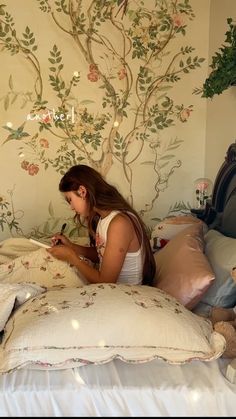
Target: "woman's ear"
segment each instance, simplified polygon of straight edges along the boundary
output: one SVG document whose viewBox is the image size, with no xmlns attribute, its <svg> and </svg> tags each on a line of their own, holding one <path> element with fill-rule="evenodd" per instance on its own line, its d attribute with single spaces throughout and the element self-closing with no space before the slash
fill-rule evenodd
<svg viewBox="0 0 236 419">
<path fill-rule="evenodd" d="M 87 192 L 87 190 L 82 184 L 79 188 L 79 190 L 77 192 L 79 196 L 80 197 L 84 200 L 86 198 Z"/>
</svg>

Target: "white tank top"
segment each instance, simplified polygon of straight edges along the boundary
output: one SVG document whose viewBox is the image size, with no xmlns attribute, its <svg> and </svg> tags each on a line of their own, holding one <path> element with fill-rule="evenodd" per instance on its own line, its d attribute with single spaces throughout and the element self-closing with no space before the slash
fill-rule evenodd
<svg viewBox="0 0 236 419">
<path fill-rule="evenodd" d="M 141 245 L 138 251 L 134 252 L 128 252 L 126 255 L 120 274 L 118 278 L 117 283 L 124 283 L 136 285 L 142 283 L 143 271 L 143 239 Z M 103 256 L 105 250 L 107 239 L 107 233 L 109 225 L 112 220 L 121 211 L 113 211 L 105 217 L 99 219 L 96 230 L 96 247 L 99 259 L 99 264 L 101 268 Z M 134 214 L 128 213 L 135 218 L 135 222 L 139 225 L 138 221 Z M 140 229 L 141 232 L 141 226 Z"/>
</svg>

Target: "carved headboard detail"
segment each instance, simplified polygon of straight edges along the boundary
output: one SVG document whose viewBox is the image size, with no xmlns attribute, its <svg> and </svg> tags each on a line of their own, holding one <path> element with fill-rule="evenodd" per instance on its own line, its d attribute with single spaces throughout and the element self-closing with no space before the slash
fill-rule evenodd
<svg viewBox="0 0 236 419">
<path fill-rule="evenodd" d="M 234 206 L 236 211 L 236 142 L 229 146 L 226 154 L 225 159 L 218 172 L 214 184 L 212 196 L 212 199 L 207 202 L 205 211 L 201 218 L 209 225 L 210 225 L 218 220 L 221 220 L 224 215 L 224 210 L 230 206 Z M 236 213 L 233 215 L 235 216 L 231 215 L 232 220 L 229 220 L 233 226 L 233 222 L 236 226 Z"/>
</svg>

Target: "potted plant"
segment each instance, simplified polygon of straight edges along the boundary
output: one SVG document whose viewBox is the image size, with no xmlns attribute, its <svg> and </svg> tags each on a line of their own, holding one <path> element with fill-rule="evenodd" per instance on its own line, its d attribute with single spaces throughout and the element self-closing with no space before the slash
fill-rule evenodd
<svg viewBox="0 0 236 419">
<path fill-rule="evenodd" d="M 236 24 L 234 23 L 232 18 L 228 18 L 227 21 L 229 28 L 225 34 L 226 35 L 225 44 L 223 44 L 219 50 L 212 58 L 212 63 L 210 66 L 212 70 L 208 77 L 205 81 L 203 85 L 202 92 L 202 97 L 208 98 L 212 98 L 216 94 L 221 94 L 225 90 L 231 86 L 236 85 Z"/>
</svg>

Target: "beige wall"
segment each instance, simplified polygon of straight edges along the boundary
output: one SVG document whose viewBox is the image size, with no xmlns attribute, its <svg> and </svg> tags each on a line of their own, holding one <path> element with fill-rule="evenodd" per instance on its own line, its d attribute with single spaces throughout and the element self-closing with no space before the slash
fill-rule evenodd
<svg viewBox="0 0 236 419">
<path fill-rule="evenodd" d="M 6 6 L 1 8 L 0 21 L 2 26 L 10 12 L 16 33 L 0 31 L 0 51 L 1 67 L 0 90 L 0 240 L 12 236 L 37 236 L 52 235 L 71 214 L 58 190 L 58 184 L 62 174 L 71 166 L 80 162 L 88 164 L 100 170 L 110 182 L 118 186 L 121 192 L 142 215 L 148 226 L 155 224 L 156 219 L 165 217 L 172 208 L 188 209 L 193 203 L 193 185 L 195 179 L 205 175 L 206 124 L 207 101 L 192 92 L 203 85 L 208 69 L 210 0 L 190 0 L 188 4 L 180 0 L 167 0 L 162 3 L 150 0 L 144 2 L 128 1 L 129 12 L 123 18 L 115 1 L 109 4 L 115 8 L 111 20 L 105 12 L 105 7 L 101 1 L 105 19 L 96 11 L 95 2 L 85 0 L 81 2 L 85 18 L 85 29 L 92 25 L 91 12 L 98 23 L 88 31 L 77 28 L 78 36 L 72 36 L 73 21 L 75 14 L 83 20 L 78 1 L 72 1 L 73 8 L 68 15 L 53 2 L 44 2 L 52 7 L 42 7 L 42 2 L 27 0 L 22 1 L 8 0 Z M 45 110 L 59 109 L 63 104 L 63 115 L 69 115 L 72 106 L 76 113 L 76 121 L 58 126 L 51 120 L 40 126 L 40 121 L 28 119 L 29 113 L 38 116 L 44 107 L 35 102 L 38 97 L 46 102 Z M 165 16 L 157 11 L 163 3 L 166 5 Z M 75 74 L 79 74 L 78 83 L 71 83 Z M 59 84 L 50 82 L 57 75 Z M 93 28 L 93 36 L 87 36 Z M 70 234 L 75 231 L 72 224 Z"/>
<path fill-rule="evenodd" d="M 219 167 L 223 160 L 227 149 L 230 144 L 236 140 L 236 87 L 232 87 L 219 95 L 215 95 L 212 99 L 207 99 L 207 114 L 206 137 L 205 171 L 205 175 L 211 179 L 214 180 Z M 225 40 L 225 33 L 228 29 L 227 18 L 231 17 L 236 21 L 236 0 L 211 0 L 210 17 L 210 32 L 209 55 L 209 64 L 211 64 L 211 58 L 220 47 Z"/>
<path fill-rule="evenodd" d="M 19 54 L 11 53 L 9 37 L 0 35 L 0 57 L 1 61 L 0 98 L 0 240 L 13 235 L 47 235 L 58 228 L 64 220 L 71 215 L 58 191 L 58 183 L 63 171 L 76 162 L 92 164 L 106 175 L 107 180 L 115 184 L 127 198 L 131 198 L 135 207 L 143 216 L 148 225 L 153 225 L 156 219 L 165 217 L 171 208 L 193 205 L 193 185 L 196 178 L 207 176 L 213 181 L 228 147 L 236 138 L 235 110 L 236 106 L 236 87 L 229 89 L 209 100 L 193 93 L 197 88 L 201 88 L 210 69 L 211 58 L 225 40 L 228 16 L 236 20 L 236 0 L 189 0 L 193 13 L 184 12 L 182 0 L 166 0 L 168 18 L 173 31 L 160 26 L 152 45 L 160 44 L 178 29 L 174 36 L 164 49 L 152 52 L 149 44 L 152 34 L 146 31 L 151 23 L 160 25 L 160 16 L 154 16 L 161 3 L 154 0 L 145 0 L 145 8 L 153 19 L 135 21 L 133 12 L 139 2 L 129 1 L 130 13 L 123 18 L 119 13 L 116 24 L 107 19 L 98 26 L 98 31 L 89 43 L 85 35 L 73 38 L 61 26 L 70 27 L 70 21 L 60 12 L 56 12 L 54 2 L 53 11 L 42 13 L 39 2 L 31 0 L 18 1 L 8 0 L 1 10 L 0 21 L 4 26 L 5 12 L 11 13 L 17 38 L 22 45 Z M 62 101 L 49 83 L 49 59 L 54 43 L 61 52 L 64 67 L 59 76 L 68 86 L 74 73 L 80 72 L 80 79 L 67 102 L 75 107 L 77 114 L 77 121 L 68 132 L 52 125 L 52 129 L 40 131 L 38 123 L 27 120 L 26 116 L 33 108 L 38 92 L 46 102 L 48 107 L 57 109 Z M 110 97 L 109 85 L 113 87 L 113 97 L 124 97 L 128 93 L 128 102 L 122 111 L 118 102 L 113 106 L 103 107 L 103 102 Z M 99 144 L 92 144 L 89 133 L 94 131 L 97 122 L 102 121 L 104 113 L 111 118 L 96 129 Z M 140 36 L 148 54 L 144 57 L 134 54 L 136 39 Z M 164 115 L 168 106 L 170 110 L 166 125 L 161 127 L 155 121 L 157 113 Z M 29 57 L 24 47 L 25 39 L 36 44 Z M 152 127 L 145 127 L 141 111 L 150 117 Z M 83 0 L 82 4 L 88 21 L 90 0 Z M 195 69 L 191 68 L 196 57 L 206 58 Z M 165 80 L 161 76 L 167 72 L 171 76 L 178 75 L 177 80 Z M 148 76 L 139 76 L 144 64 L 148 70 Z M 22 125 L 28 137 L 17 136 Z M 148 91 L 149 85 L 154 87 L 151 102 Z M 113 129 L 113 123 L 118 119 L 119 128 Z M 54 163 L 61 157 L 61 168 Z M 28 26 L 34 34 L 28 38 Z M 82 109 L 87 109 L 88 118 L 82 113 Z M 122 151 L 122 146 L 127 147 L 126 156 Z M 183 73 L 183 67 L 191 65 L 188 70 Z M 13 131 L 5 126 L 10 123 Z M 56 13 L 58 25 L 53 18 Z M 40 79 L 43 90 L 40 94 Z M 78 7 L 76 0 L 73 7 Z"/>
</svg>

